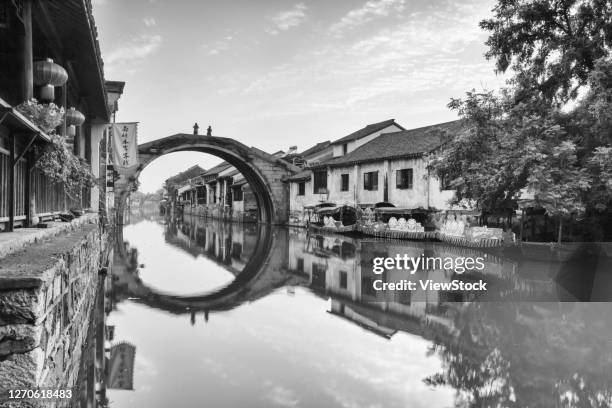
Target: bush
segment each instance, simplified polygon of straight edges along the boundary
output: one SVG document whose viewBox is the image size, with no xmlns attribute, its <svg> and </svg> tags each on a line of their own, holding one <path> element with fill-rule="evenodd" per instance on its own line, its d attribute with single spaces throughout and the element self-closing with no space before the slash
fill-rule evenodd
<svg viewBox="0 0 612 408">
<path fill-rule="evenodd" d="M 94 186 L 97 181 L 91 172 L 90 166 L 82 159 L 74 155 L 71 148 L 67 145 L 65 137 L 56 134 L 55 130 L 64 120 L 64 109 L 53 104 L 41 104 L 34 99 L 18 105 L 16 109 L 29 119 L 50 136 L 51 142 L 43 147 L 36 165 L 53 183 L 63 183 L 67 195 L 72 199 L 80 200 L 84 188 Z"/>
<path fill-rule="evenodd" d="M 38 103 L 36 99 L 31 99 L 31 100 L 24 102 L 15 108 L 46 133 L 53 133 L 55 129 L 63 123 L 64 117 L 64 107 L 59 107 L 53 103 L 45 104 Z"/>
<path fill-rule="evenodd" d="M 96 180 L 91 172 L 89 165 L 83 160 L 75 156 L 66 142 L 64 137 L 52 133 L 50 143 L 46 145 L 36 165 L 45 175 L 54 182 L 64 184 L 66 192 L 73 199 L 81 199 L 83 187 L 91 187 L 96 184 Z"/>
</svg>

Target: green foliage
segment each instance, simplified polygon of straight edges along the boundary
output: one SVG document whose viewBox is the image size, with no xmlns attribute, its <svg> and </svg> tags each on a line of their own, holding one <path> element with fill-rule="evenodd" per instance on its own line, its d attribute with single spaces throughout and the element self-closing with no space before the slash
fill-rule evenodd
<svg viewBox="0 0 612 408">
<path fill-rule="evenodd" d="M 50 136 L 51 142 L 43 147 L 36 165 L 52 182 L 63 184 L 67 195 L 73 199 L 80 200 L 84 188 L 94 186 L 96 181 L 88 164 L 83 160 L 75 156 L 66 142 L 65 138 L 56 134 L 55 129 L 64 121 L 64 109 L 59 107 L 52 103 L 48 104 L 41 104 L 34 99 L 23 103 L 17 107 L 19 111 Z"/>
<path fill-rule="evenodd" d="M 562 306 L 551 303 L 509 302 L 489 303 L 475 302 L 455 310 L 453 321 L 458 333 L 453 339 L 441 335 L 429 352 L 438 354 L 442 361 L 442 371 L 425 378 L 424 382 L 433 387 L 450 386 L 457 391 L 456 407 L 516 407 L 581 407 L 600 408 L 609 407 L 612 402 L 612 379 L 608 374 L 612 358 L 607 340 L 612 324 L 609 304 L 575 303 Z"/>
<path fill-rule="evenodd" d="M 563 102 L 577 97 L 579 88 L 586 85 L 597 60 L 608 56 L 612 43 L 612 2 L 608 0 L 561 0 L 557 1 L 535 0 L 498 0 L 492 18 L 481 21 L 480 26 L 491 33 L 487 41 L 489 49 L 485 56 L 490 59 L 495 59 L 498 71 L 504 72 L 511 67 L 516 73 L 515 81 L 520 87 L 537 89 L 548 100 L 554 99 Z"/>
<path fill-rule="evenodd" d="M 45 104 L 38 103 L 36 99 L 31 99 L 31 100 L 24 102 L 16 107 L 16 109 L 34 123 L 46 133 L 53 133 L 56 128 L 61 125 L 64 119 L 64 107 L 59 107 L 53 103 Z"/>
<path fill-rule="evenodd" d="M 36 165 L 48 178 L 57 183 L 63 183 L 67 194 L 72 198 L 80 200 L 84 187 L 91 187 L 96 184 L 96 180 L 92 173 L 88 164 L 80 158 L 76 157 L 66 143 L 64 138 L 56 134 L 52 134 L 50 143 L 46 145 Z"/>
<path fill-rule="evenodd" d="M 514 76 L 500 92 L 467 92 L 465 99 L 452 99 L 448 107 L 457 111 L 465 126 L 465 131 L 451 139 L 431 161 L 432 168 L 456 190 L 455 204 L 470 200 L 483 209 L 515 208 L 519 199 L 533 198 L 533 205 L 545 208 L 549 214 L 561 216 L 572 214 L 582 216 L 612 209 L 611 147 L 612 143 L 612 61 L 609 57 L 612 43 L 612 2 L 598 0 L 582 1 L 498 0 L 493 17 L 481 22 L 481 27 L 491 32 L 487 57 L 496 59 L 498 71 L 514 70 Z M 581 99 L 574 101 L 570 110 L 567 101 L 577 98 L 580 87 L 585 90 Z"/>
</svg>

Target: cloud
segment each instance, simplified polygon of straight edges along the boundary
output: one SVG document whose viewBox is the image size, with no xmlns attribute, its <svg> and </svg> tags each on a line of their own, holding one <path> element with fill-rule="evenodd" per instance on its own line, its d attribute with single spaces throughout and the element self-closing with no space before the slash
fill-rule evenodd
<svg viewBox="0 0 612 408">
<path fill-rule="evenodd" d="M 156 21 L 155 18 L 151 17 L 146 17 L 143 19 L 143 23 L 148 27 L 152 27 L 156 25 Z"/>
<path fill-rule="evenodd" d="M 226 51 L 230 49 L 230 43 L 234 38 L 234 34 L 229 34 L 222 39 L 214 42 L 210 44 L 203 44 L 201 48 L 206 51 L 206 54 L 210 56 L 214 56 Z"/>
<path fill-rule="evenodd" d="M 362 6 L 356 9 L 351 10 L 336 23 L 332 25 L 330 29 L 333 34 L 340 36 L 346 31 L 367 23 L 378 17 L 385 17 L 393 13 L 400 12 L 404 10 L 406 6 L 406 0 L 369 0 Z"/>
<path fill-rule="evenodd" d="M 271 387 L 266 397 L 270 401 L 275 405 L 286 407 L 296 407 L 299 403 L 299 399 L 294 391 L 290 389 L 278 385 Z"/>
<path fill-rule="evenodd" d="M 306 16 L 306 12 L 307 6 L 303 3 L 297 3 L 292 9 L 285 11 L 280 12 L 275 15 L 269 19 L 273 22 L 273 27 L 267 29 L 267 32 L 274 35 L 278 34 L 279 32 L 288 30 L 301 24 L 305 20 Z"/>
<path fill-rule="evenodd" d="M 156 52 L 159 48 L 163 40 L 162 36 L 158 34 L 143 34 L 125 43 L 120 47 L 108 52 L 104 58 L 105 68 L 106 72 L 114 72 L 120 70 L 124 72 L 133 72 L 137 69 L 135 65 L 141 60 Z"/>
<path fill-rule="evenodd" d="M 371 112 L 386 109 L 392 106 L 399 110 L 411 105 L 416 99 L 422 101 L 418 108 L 431 110 L 433 105 L 444 107 L 450 97 L 463 95 L 464 90 L 497 84 L 492 65 L 482 57 L 486 35 L 478 27 L 478 22 L 486 11 L 486 7 L 468 7 L 450 2 L 443 4 L 429 4 L 427 10 L 411 13 L 394 24 L 386 24 L 378 30 L 357 30 L 358 39 L 339 38 L 318 42 L 316 47 L 296 53 L 292 58 L 257 78 L 237 92 L 256 97 L 259 102 L 246 114 L 271 116 L 296 115 L 346 110 Z M 353 13 L 350 21 L 364 21 L 374 12 L 372 6 L 359 8 L 368 12 Z M 388 0 L 384 10 L 391 10 Z M 394 7 L 399 7 L 397 0 Z"/>
</svg>

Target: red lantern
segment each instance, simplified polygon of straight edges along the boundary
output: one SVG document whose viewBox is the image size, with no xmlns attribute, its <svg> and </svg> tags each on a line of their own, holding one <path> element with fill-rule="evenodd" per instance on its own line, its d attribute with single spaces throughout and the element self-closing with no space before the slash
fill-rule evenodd
<svg viewBox="0 0 612 408">
<path fill-rule="evenodd" d="M 65 116 L 66 125 L 68 125 L 67 132 L 69 137 L 74 137 L 76 134 L 76 126 L 79 126 L 83 124 L 85 120 L 85 116 L 81 112 L 77 110 L 73 107 L 72 107 L 66 111 Z"/>
<path fill-rule="evenodd" d="M 68 79 L 68 75 L 65 69 L 58 64 L 54 63 L 52 59 L 49 58 L 43 61 L 36 61 L 33 68 L 34 80 L 37 85 L 41 85 L 40 99 L 43 101 L 50 101 L 54 100 L 54 87 L 64 85 Z"/>
</svg>

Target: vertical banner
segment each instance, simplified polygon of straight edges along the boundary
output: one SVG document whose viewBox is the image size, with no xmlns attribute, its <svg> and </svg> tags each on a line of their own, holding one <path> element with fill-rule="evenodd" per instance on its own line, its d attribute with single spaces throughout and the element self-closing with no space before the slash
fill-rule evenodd
<svg viewBox="0 0 612 408">
<path fill-rule="evenodd" d="M 136 169 L 138 165 L 137 144 L 137 123 L 114 123 L 110 125 L 112 140 L 113 162 L 114 170 L 121 174 L 126 174 L 130 173 Z"/>
<path fill-rule="evenodd" d="M 114 389 L 133 390 L 133 382 L 134 366 L 136 347 L 128 343 L 122 342 L 111 347 L 110 365 L 109 365 L 107 385 L 109 389 Z"/>
</svg>

